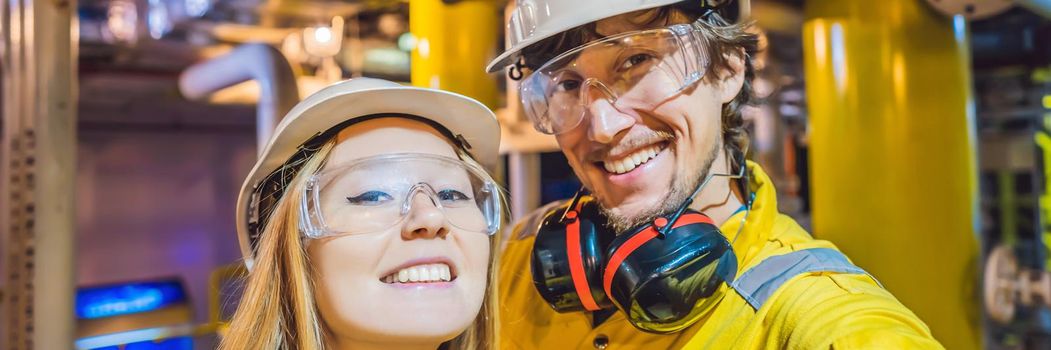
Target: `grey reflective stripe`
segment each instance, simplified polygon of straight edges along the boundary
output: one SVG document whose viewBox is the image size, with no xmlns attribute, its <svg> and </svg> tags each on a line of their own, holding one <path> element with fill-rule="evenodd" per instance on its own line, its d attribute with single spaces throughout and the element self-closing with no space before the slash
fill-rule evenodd
<svg viewBox="0 0 1051 350">
<path fill-rule="evenodd" d="M 868 274 L 862 269 L 854 265 L 840 252 L 834 249 L 826 248 L 812 248 L 767 258 L 757 265 L 746 271 L 729 285 L 746 299 L 751 306 L 757 310 L 786 282 L 790 279 L 801 274 L 817 272 L 831 272 L 853 274 Z"/>
</svg>

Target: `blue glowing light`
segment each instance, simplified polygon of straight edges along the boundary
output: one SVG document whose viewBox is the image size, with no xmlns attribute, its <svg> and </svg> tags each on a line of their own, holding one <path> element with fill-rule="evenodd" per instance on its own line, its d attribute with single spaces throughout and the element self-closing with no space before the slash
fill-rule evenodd
<svg viewBox="0 0 1051 350">
<path fill-rule="evenodd" d="M 77 290 L 75 309 L 78 319 L 93 319 L 152 311 L 165 307 L 186 302 L 187 298 L 180 281 L 170 280 L 171 281 L 148 282 L 141 282 L 85 288 Z"/>
</svg>

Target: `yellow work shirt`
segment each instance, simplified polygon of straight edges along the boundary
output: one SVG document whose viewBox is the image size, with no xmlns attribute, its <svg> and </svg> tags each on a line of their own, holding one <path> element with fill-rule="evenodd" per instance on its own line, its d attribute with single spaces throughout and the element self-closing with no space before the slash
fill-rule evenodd
<svg viewBox="0 0 1051 350">
<path fill-rule="evenodd" d="M 756 310 L 740 294 L 726 286 L 723 300 L 697 323 L 681 332 L 665 335 L 647 333 L 634 328 L 619 311 L 593 328 L 590 314 L 583 312 L 557 313 L 545 302 L 534 288 L 529 264 L 539 212 L 518 224 L 511 233 L 501 259 L 498 273 L 499 323 L 498 340 L 502 349 L 786 349 L 942 349 L 923 322 L 868 275 L 824 272 L 799 274 L 789 279 Z M 836 248 L 831 242 L 814 239 L 792 219 L 777 212 L 775 191 L 768 177 L 757 164 L 748 162 L 752 189 L 756 196 L 750 213 L 737 212 L 720 227 L 722 233 L 731 241 L 738 258 L 738 276 L 767 258 L 810 248 Z M 745 225 L 736 240 L 730 236 L 737 232 L 743 220 Z"/>
</svg>

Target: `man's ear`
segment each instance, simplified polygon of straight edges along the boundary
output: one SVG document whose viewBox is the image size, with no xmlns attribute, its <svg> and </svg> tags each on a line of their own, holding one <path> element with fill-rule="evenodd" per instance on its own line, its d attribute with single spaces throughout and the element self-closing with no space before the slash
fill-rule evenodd
<svg viewBox="0 0 1051 350">
<path fill-rule="evenodd" d="M 721 103 L 728 103 L 736 97 L 742 88 L 744 80 L 745 65 L 744 64 L 745 52 L 741 50 L 736 54 L 724 53 L 724 58 L 730 67 L 730 71 L 722 72 L 723 76 L 717 87 Z"/>
</svg>

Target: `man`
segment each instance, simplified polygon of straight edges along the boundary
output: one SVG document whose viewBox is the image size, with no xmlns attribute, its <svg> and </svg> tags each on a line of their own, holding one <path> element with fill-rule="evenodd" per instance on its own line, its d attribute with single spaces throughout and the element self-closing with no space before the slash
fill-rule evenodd
<svg viewBox="0 0 1051 350">
<path fill-rule="evenodd" d="M 512 65 L 508 74 L 521 81 L 520 94 L 525 111 L 539 131 L 554 135 L 574 171 L 597 203 L 606 227 L 618 237 L 642 227 L 660 228 L 682 206 L 708 215 L 732 247 L 730 275 L 717 281 L 721 292 L 704 294 L 689 315 L 686 323 L 665 329 L 640 321 L 636 314 L 668 312 L 621 298 L 614 308 L 595 305 L 609 294 L 609 278 L 622 271 L 607 269 L 606 293 L 587 284 L 587 274 L 578 269 L 573 276 L 559 276 L 556 270 L 538 266 L 537 256 L 560 258 L 547 252 L 533 253 L 538 226 L 577 220 L 576 204 L 551 204 L 515 225 L 499 268 L 500 345 L 510 349 L 713 349 L 941 348 L 925 324 L 861 269 L 854 266 L 829 242 L 814 239 L 791 219 L 778 213 L 774 188 L 760 166 L 748 161 L 743 182 L 733 178 L 743 164 L 748 141 L 739 109 L 753 101 L 750 82 L 757 40 L 743 25 L 728 24 L 715 9 L 713 1 L 637 0 L 519 0 L 508 25 L 509 49 L 488 66 L 490 72 Z M 537 291 L 555 279 L 533 281 L 547 275 L 573 281 L 576 289 L 554 299 Z M 556 312 L 556 305 L 569 305 L 580 311 Z M 589 301 L 577 301 L 564 295 L 586 296 Z M 668 287 L 690 289 L 673 283 L 662 281 Z M 600 264 L 612 265 L 605 256 Z"/>
</svg>

